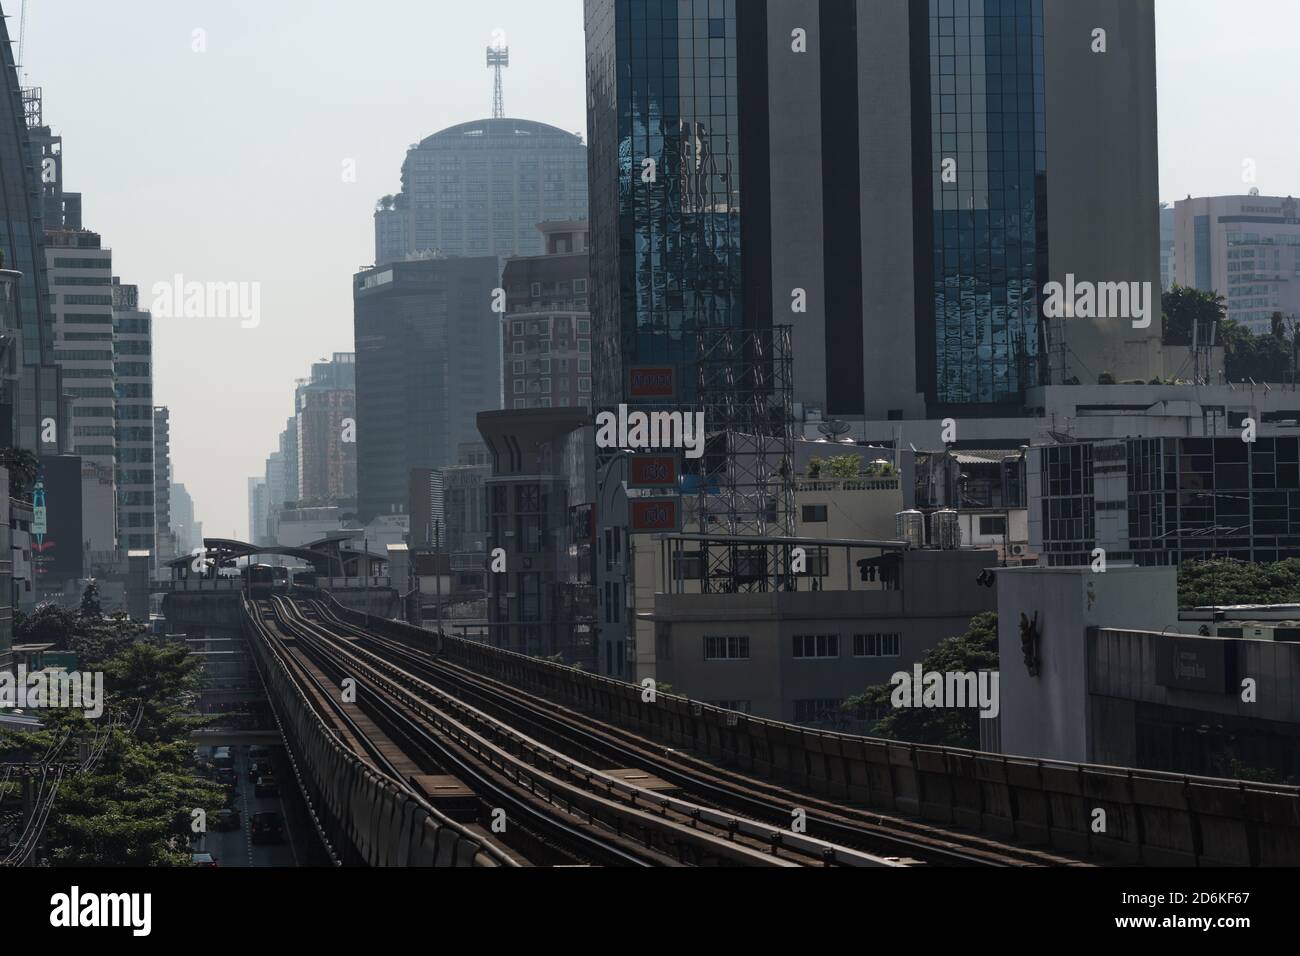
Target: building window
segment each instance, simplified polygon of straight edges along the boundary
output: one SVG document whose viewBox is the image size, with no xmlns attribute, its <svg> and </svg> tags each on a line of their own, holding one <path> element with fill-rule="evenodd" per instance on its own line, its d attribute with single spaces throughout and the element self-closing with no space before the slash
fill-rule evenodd
<svg viewBox="0 0 1300 956">
<path fill-rule="evenodd" d="M 587 290 L 587 279 L 575 279 L 573 285 L 573 290 L 575 294 L 585 294 Z"/>
<path fill-rule="evenodd" d="M 826 523 L 828 520 L 828 506 L 824 505 L 803 505 L 802 510 L 802 523 Z"/>
<path fill-rule="evenodd" d="M 1006 534 L 1007 526 L 1007 520 L 1006 516 L 979 516 L 979 534 L 987 536 L 992 535 L 1002 536 Z"/>
<path fill-rule="evenodd" d="M 901 634 L 895 633 L 871 633 L 854 635 L 854 658 L 900 657 L 901 641 Z"/>
<path fill-rule="evenodd" d="M 816 635 L 794 635 L 793 640 L 793 655 L 795 659 L 830 659 L 839 657 L 838 634 L 818 634 Z"/>
<path fill-rule="evenodd" d="M 591 378 L 581 377 L 578 380 L 578 389 L 579 393 L 591 393 Z"/>
<path fill-rule="evenodd" d="M 522 361 L 513 361 L 513 372 L 517 375 L 524 374 L 525 370 L 525 363 Z"/>
<path fill-rule="evenodd" d="M 704 657 L 705 661 L 728 660 L 748 660 L 750 656 L 750 640 L 748 636 L 704 636 Z"/>
<path fill-rule="evenodd" d="M 833 698 L 829 699 L 815 699 L 795 700 L 794 705 L 794 722 L 799 723 L 822 723 L 836 720 L 840 715 L 841 700 Z"/>
<path fill-rule="evenodd" d="M 515 337 L 523 336 L 523 323 L 518 321 L 512 323 L 513 333 Z"/>
<path fill-rule="evenodd" d="M 535 282 L 531 284 L 530 291 L 531 297 L 536 298 L 541 296 L 542 292 L 542 288 L 541 283 Z"/>
</svg>

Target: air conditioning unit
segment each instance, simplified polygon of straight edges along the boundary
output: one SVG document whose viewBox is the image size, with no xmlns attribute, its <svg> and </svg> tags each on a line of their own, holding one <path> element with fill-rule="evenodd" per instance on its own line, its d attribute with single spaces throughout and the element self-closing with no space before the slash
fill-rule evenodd
<svg viewBox="0 0 1300 956">
<path fill-rule="evenodd" d="M 1023 544 L 1015 544 L 1011 546 L 1011 555 L 1018 557 L 1024 556 L 1027 552 L 1027 546 Z"/>
</svg>

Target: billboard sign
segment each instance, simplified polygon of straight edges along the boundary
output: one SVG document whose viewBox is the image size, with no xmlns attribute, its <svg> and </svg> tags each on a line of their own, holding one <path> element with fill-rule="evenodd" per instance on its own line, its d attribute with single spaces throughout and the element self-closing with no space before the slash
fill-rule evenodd
<svg viewBox="0 0 1300 956">
<path fill-rule="evenodd" d="M 675 369 L 671 366 L 637 366 L 629 369 L 628 395 L 630 399 L 674 400 L 677 396 Z"/>
<path fill-rule="evenodd" d="M 655 455 L 635 455 L 630 458 L 628 487 L 634 489 L 657 489 L 674 488 L 678 485 L 679 469 L 677 457 L 671 454 Z"/>
<path fill-rule="evenodd" d="M 629 501 L 629 531 L 634 534 L 655 533 L 671 533 L 680 531 L 682 518 L 681 509 L 681 499 L 677 497 L 634 498 Z"/>
</svg>

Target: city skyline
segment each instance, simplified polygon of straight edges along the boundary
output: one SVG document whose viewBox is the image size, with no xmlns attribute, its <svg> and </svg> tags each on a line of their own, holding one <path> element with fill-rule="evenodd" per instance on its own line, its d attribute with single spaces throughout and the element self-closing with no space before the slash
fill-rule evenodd
<svg viewBox="0 0 1300 956">
<path fill-rule="evenodd" d="M 77 34 L 109 34 L 111 11 L 75 0 L 58 21 L 38 5 L 29 14 L 22 81 L 44 89 L 46 121 L 67 143 L 66 185 L 85 196 L 85 218 L 114 250 L 114 272 L 140 288 L 141 307 L 151 305 L 153 285 L 181 275 L 192 281 L 261 283 L 260 322 L 244 329 L 238 319 L 155 318 L 155 403 L 172 408 L 174 474 L 189 487 L 209 534 L 226 535 L 247 527 L 245 478 L 258 473 L 292 407 L 293 384 L 318 357 L 352 349 L 350 276 L 373 260 L 373 211 L 376 198 L 397 191 L 407 147 L 442 128 L 490 116 L 492 86 L 482 53 L 500 29 L 513 49 L 505 84 L 506 114 L 586 134 L 581 0 L 528 4 L 503 0 L 465 11 L 450 3 L 377 5 L 403 14 L 403 29 L 380 32 L 378 42 L 359 41 L 341 3 L 321 3 L 309 24 L 287 11 L 238 2 L 216 10 L 199 3 L 172 4 L 102 50 L 70 41 Z M 1285 163 L 1300 152 L 1300 133 L 1267 120 L 1286 111 L 1285 83 L 1269 81 L 1268 48 L 1283 43 L 1300 15 L 1288 4 L 1263 0 L 1229 6 L 1209 0 L 1157 0 L 1161 199 L 1244 193 L 1255 185 L 1266 195 L 1300 194 L 1300 170 Z M 339 73 L 331 64 L 333 49 L 350 46 L 349 70 Z M 117 98 L 136 104 L 126 116 L 102 107 Z M 1278 27 L 1264 34 L 1250 27 L 1267 18 Z M 1243 179 L 1246 161 L 1253 162 L 1256 182 Z M 165 70 L 168 84 L 148 82 Z M 439 55 L 427 56 L 432 37 Z"/>
</svg>

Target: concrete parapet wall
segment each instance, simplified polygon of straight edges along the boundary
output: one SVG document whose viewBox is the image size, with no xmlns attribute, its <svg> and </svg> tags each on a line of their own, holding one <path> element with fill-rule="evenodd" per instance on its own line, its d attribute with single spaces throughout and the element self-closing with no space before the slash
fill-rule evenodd
<svg viewBox="0 0 1300 956">
<path fill-rule="evenodd" d="M 244 630 L 286 739 L 295 770 L 316 820 L 341 862 L 378 866 L 496 866 L 502 862 L 466 829 L 415 800 L 375 772 L 348 750 L 322 722 L 259 634 L 252 618 L 244 615 Z"/>
<path fill-rule="evenodd" d="M 1300 865 L 1300 788 L 1003 755 L 830 733 L 730 712 L 675 696 L 658 694 L 655 704 L 643 703 L 641 687 L 465 640 L 438 635 L 395 622 L 371 620 L 370 628 L 420 647 L 437 648 L 446 659 L 595 718 L 692 751 L 745 772 L 818 795 L 1100 861 L 1149 866 Z M 1098 810 L 1105 812 L 1105 832 L 1093 832 Z M 335 607 L 337 614 L 362 625 L 361 616 Z"/>
</svg>

